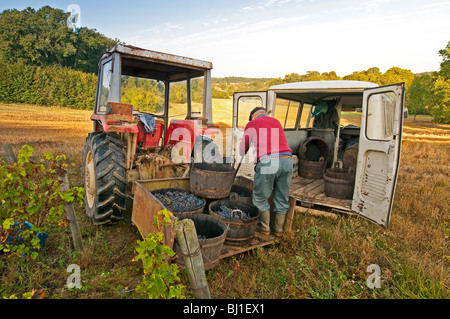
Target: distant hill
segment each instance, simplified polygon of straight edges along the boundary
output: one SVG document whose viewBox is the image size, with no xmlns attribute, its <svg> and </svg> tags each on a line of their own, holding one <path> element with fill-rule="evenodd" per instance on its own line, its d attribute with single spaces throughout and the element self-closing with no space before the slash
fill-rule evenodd
<svg viewBox="0 0 450 319">
<path fill-rule="evenodd" d="M 416 73 L 413 75 L 418 76 L 425 76 L 423 75 L 433 76 L 435 73 L 435 71 L 429 71 L 427 72 Z"/>
<path fill-rule="evenodd" d="M 218 83 L 242 83 L 259 82 L 264 83 L 274 78 L 259 78 L 243 77 L 233 76 L 229 76 L 227 77 L 221 77 L 223 78 L 213 77 L 212 80 L 213 82 Z"/>
</svg>

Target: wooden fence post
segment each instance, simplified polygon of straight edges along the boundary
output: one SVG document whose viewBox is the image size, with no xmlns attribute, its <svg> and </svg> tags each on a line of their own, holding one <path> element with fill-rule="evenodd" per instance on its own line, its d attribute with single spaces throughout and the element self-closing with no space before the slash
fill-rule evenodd
<svg viewBox="0 0 450 319">
<path fill-rule="evenodd" d="M 69 225 L 74 243 L 74 245 L 75 249 L 81 252 L 84 249 L 80 230 L 78 224 L 73 204 L 68 204 L 66 205 L 65 206 L 65 210 L 69 221 Z M 63 171 L 63 175 L 59 177 L 63 181 L 63 185 L 61 185 L 61 191 L 64 192 L 70 189 L 68 177 L 67 172 Z"/>
<path fill-rule="evenodd" d="M 179 221 L 176 226 L 177 239 L 182 252 L 185 265 L 194 295 L 196 299 L 211 299 L 205 272 L 201 249 L 199 244 L 194 222 L 190 219 L 184 219 L 186 220 Z"/>
<path fill-rule="evenodd" d="M 12 165 L 17 162 L 17 158 L 14 153 L 12 148 L 11 144 L 7 143 L 9 144 L 4 144 L 2 147 L 4 151 L 6 159 L 8 165 Z"/>
</svg>

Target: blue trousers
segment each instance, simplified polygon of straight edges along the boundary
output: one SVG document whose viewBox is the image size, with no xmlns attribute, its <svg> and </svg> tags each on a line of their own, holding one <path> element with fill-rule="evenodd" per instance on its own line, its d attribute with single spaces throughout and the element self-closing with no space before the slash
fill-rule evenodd
<svg viewBox="0 0 450 319">
<path fill-rule="evenodd" d="M 289 189 L 292 183 L 293 169 L 293 165 L 292 158 L 277 158 L 262 160 L 256 164 L 255 169 L 252 203 L 262 212 L 270 209 L 270 205 L 268 201 L 273 192 L 274 213 L 286 214 L 289 209 Z"/>
</svg>

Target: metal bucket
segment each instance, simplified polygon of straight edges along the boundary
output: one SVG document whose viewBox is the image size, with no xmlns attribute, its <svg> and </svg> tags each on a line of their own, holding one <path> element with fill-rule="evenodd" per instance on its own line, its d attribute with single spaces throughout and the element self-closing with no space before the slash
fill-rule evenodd
<svg viewBox="0 0 450 319">
<path fill-rule="evenodd" d="M 234 180 L 236 171 L 230 164 L 208 163 L 196 163 L 191 166 L 190 179 L 190 191 L 196 195 L 201 197 L 213 199 L 220 199 L 229 197 Z"/>
<path fill-rule="evenodd" d="M 228 225 L 229 229 L 226 238 L 226 244 L 233 245 L 246 245 L 254 236 L 259 219 L 260 213 L 257 207 L 251 204 L 238 201 L 224 200 L 219 200 L 210 204 L 209 209 L 210 215 L 224 221 Z M 248 215 L 248 219 L 244 219 L 240 218 L 239 214 L 234 218 L 227 218 L 219 214 L 222 206 L 225 206 L 232 209 L 236 209 Z"/>
<path fill-rule="evenodd" d="M 221 220 L 212 216 L 204 214 L 185 213 L 178 216 L 178 220 L 190 219 L 194 222 L 197 234 L 199 237 L 199 243 L 204 264 L 205 270 L 211 269 L 219 263 L 223 245 L 227 236 L 228 226 Z M 176 239 L 174 245 L 174 250 L 176 254 L 175 262 L 181 267 L 184 268 L 184 261 L 182 251 Z"/>
<path fill-rule="evenodd" d="M 163 206 L 168 210 L 174 214 L 174 216 L 178 216 L 179 214 L 188 213 L 202 213 L 206 206 L 206 202 L 204 198 L 198 197 L 190 192 L 189 191 L 175 188 L 168 188 L 164 189 L 161 189 L 150 192 L 159 200 L 156 194 L 165 194 L 168 192 L 180 192 L 188 195 L 192 195 L 196 196 L 199 201 L 201 201 L 201 205 L 197 205 L 195 208 L 189 209 L 183 209 L 183 207 L 179 208 L 175 207 L 178 205 L 167 205 L 166 203 L 162 202 Z"/>
</svg>

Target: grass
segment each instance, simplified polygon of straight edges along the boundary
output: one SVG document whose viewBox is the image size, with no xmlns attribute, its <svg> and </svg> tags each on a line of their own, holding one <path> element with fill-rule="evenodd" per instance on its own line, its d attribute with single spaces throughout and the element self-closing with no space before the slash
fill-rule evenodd
<svg viewBox="0 0 450 319">
<path fill-rule="evenodd" d="M 213 298 L 322 299 L 390 299 L 394 298 L 423 299 L 450 299 L 449 203 L 450 195 L 450 125 L 434 125 L 428 117 L 418 117 L 416 121 L 408 118 L 405 122 L 401 164 L 389 231 L 358 217 L 341 215 L 335 220 L 299 214 L 295 216 L 293 231 L 275 245 L 235 256 L 221 261 L 218 266 L 207 272 L 207 278 Z M 26 262 L 22 260 L 12 263 L 0 256 L 0 296 L 20 296 L 34 289 L 45 289 L 46 298 L 56 299 L 95 298 L 129 299 L 146 297 L 134 290 L 143 278 L 141 264 L 132 261 L 136 242 L 141 238 L 136 228 L 131 224 L 129 211 L 124 221 L 116 225 L 93 227 L 85 216 L 83 207 L 75 207 L 86 249 L 81 253 L 74 250 L 69 229 L 60 229 L 51 234 L 38 262 Z M 56 155 L 65 154 L 68 162 L 71 185 L 81 185 L 80 167 L 82 150 L 87 133 L 91 130 L 90 111 L 77 111 L 66 108 L 0 104 L 0 143 L 11 143 L 16 154 L 24 143 L 35 147 L 38 159 L 46 150 Z M 68 275 L 66 269 L 71 264 L 78 264 L 81 269 L 82 289 L 69 290 L 65 286 Z M 368 289 L 366 282 L 368 277 L 367 266 L 377 263 L 381 270 L 381 289 Z M 215 102 L 215 117 L 217 122 L 228 123 L 226 112 L 220 111 L 231 106 L 227 101 Z M 355 113 L 345 113 L 345 124 L 356 124 L 360 115 Z M 188 284 L 187 276 L 183 273 L 183 281 Z"/>
</svg>

